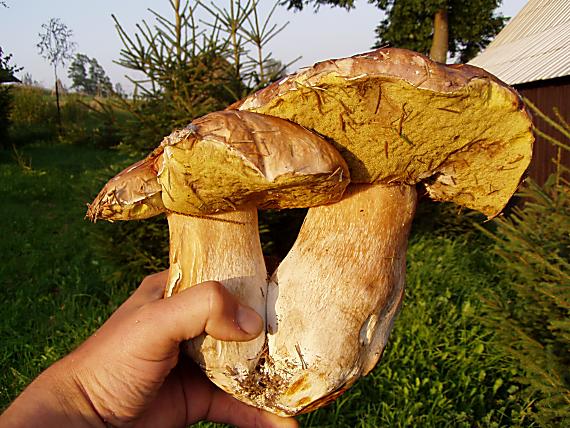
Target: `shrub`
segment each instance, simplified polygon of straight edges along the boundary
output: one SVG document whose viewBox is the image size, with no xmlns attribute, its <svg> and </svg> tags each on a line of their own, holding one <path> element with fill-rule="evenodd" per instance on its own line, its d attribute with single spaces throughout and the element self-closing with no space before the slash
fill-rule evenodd
<svg viewBox="0 0 570 428">
<path fill-rule="evenodd" d="M 57 133 L 56 120 L 57 111 L 51 95 L 49 91 L 39 87 L 23 85 L 13 88 L 14 100 L 10 117 L 11 121 L 10 138 L 14 145 L 18 146 L 26 144 L 33 141 L 44 140 L 50 140 L 56 137 Z"/>
<path fill-rule="evenodd" d="M 11 91 L 11 87 L 4 85 L 0 84 L 0 149 L 5 148 L 9 146 L 8 141 L 8 130 L 10 123 L 10 112 L 13 103 L 13 99 Z"/>
</svg>

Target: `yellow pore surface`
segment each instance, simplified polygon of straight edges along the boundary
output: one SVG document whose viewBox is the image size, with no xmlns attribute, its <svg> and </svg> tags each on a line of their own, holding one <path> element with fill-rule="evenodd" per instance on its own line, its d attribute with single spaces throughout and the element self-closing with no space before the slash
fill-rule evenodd
<svg viewBox="0 0 570 428">
<path fill-rule="evenodd" d="M 349 164 L 352 182 L 403 183 L 412 184 L 425 180 L 432 197 L 439 200 L 453 201 L 492 216 L 500 211 L 515 191 L 530 161 L 533 141 L 530 118 L 520 107 L 518 96 L 491 80 L 475 78 L 459 91 L 445 93 L 419 89 L 403 80 L 368 76 L 349 80 L 331 72 L 319 79 L 318 86 L 309 86 L 297 80 L 289 90 L 253 111 L 288 119 L 329 138 Z"/>
<path fill-rule="evenodd" d="M 164 167 L 158 178 L 162 186 L 162 197 L 165 207 L 171 211 L 184 214 L 203 214 L 230 211 L 246 206 L 256 206 L 262 208 L 289 208 L 314 206 L 334 202 L 340 198 L 347 183 L 340 168 L 332 173 L 304 175 L 291 173 L 281 175 L 271 181 L 266 178 L 259 170 L 236 151 L 229 151 L 225 145 L 217 141 L 202 139 L 192 143 L 190 149 L 177 146 L 166 146 L 164 153 Z"/>
</svg>

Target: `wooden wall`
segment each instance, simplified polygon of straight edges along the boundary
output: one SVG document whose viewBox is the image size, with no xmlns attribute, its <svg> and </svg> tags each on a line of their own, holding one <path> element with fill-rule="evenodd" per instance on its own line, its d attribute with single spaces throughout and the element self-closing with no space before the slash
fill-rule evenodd
<svg viewBox="0 0 570 428">
<path fill-rule="evenodd" d="M 515 86 L 519 93 L 530 100 L 543 112 L 548 116 L 553 117 L 553 107 L 557 107 L 565 120 L 570 123 L 570 76 L 534 82 Z M 552 160 L 557 158 L 558 153 L 558 149 L 541 138 L 537 138 L 534 148 L 533 161 L 528 175 L 541 184 L 545 181 L 550 174 L 556 172 L 556 167 Z M 570 144 L 560 133 L 535 115 L 533 115 L 533 121 L 535 126 L 542 131 L 561 141 L 566 144 Z M 570 169 L 570 151 L 566 151 L 562 150 L 562 164 Z"/>
</svg>

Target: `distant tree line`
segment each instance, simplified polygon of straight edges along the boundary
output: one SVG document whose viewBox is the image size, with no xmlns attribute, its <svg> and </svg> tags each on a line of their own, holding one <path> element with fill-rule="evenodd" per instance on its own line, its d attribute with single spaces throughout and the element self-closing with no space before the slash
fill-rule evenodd
<svg viewBox="0 0 570 428">
<path fill-rule="evenodd" d="M 91 58 L 84 54 L 78 52 L 72 61 L 68 70 L 68 76 L 72 82 L 71 88 L 75 90 L 89 95 L 98 96 L 110 96 L 113 92 L 113 87 L 111 81 L 102 67 L 95 58 Z"/>
</svg>

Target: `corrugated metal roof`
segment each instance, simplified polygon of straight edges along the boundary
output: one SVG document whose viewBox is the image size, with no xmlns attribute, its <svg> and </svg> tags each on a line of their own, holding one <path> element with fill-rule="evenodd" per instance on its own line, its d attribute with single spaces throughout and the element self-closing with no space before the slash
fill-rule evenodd
<svg viewBox="0 0 570 428">
<path fill-rule="evenodd" d="M 512 19 L 482 53 L 468 63 L 485 69 L 507 83 L 512 85 L 548 79 L 570 75 L 570 0 L 529 0 L 522 10 Z"/>
</svg>

